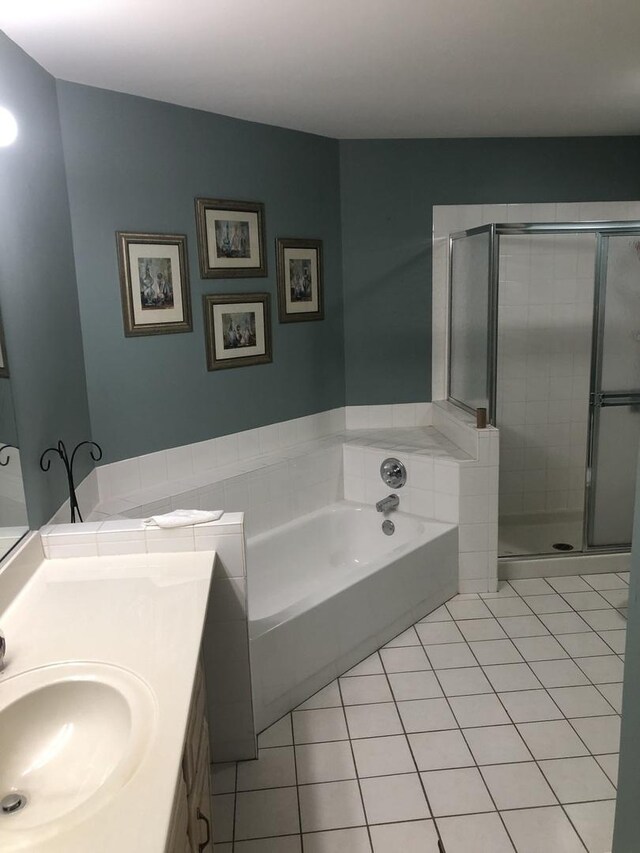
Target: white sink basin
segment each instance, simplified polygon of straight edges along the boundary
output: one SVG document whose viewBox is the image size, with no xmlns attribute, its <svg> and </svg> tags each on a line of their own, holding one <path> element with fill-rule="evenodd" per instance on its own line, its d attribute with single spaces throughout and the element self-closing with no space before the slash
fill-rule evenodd
<svg viewBox="0 0 640 853">
<path fill-rule="evenodd" d="M 104 664 L 87 662 L 47 666 L 12 677 L 0 675 L 0 800 L 13 793 L 24 795 L 26 806 L 7 815 L 0 810 L 0 850 L 26 849 L 37 840 L 60 832 L 100 808 L 127 784 L 142 762 L 154 732 L 157 712 L 154 696 L 146 683 L 127 670 Z"/>
</svg>

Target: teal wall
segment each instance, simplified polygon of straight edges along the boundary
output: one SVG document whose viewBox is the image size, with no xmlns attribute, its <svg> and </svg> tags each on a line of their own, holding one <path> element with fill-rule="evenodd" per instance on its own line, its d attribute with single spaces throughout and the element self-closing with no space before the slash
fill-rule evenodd
<svg viewBox="0 0 640 853">
<path fill-rule="evenodd" d="M 4 377 L 0 377 L 0 444 L 9 444 L 18 445 L 18 440 L 17 429 L 15 421 L 15 410 L 11 390 L 11 382 L 10 378 Z"/>
<path fill-rule="evenodd" d="M 58 81 L 58 91 L 70 203 L 93 437 L 104 447 L 105 463 L 309 414 L 344 404 L 344 362 L 338 142 L 325 138 L 237 120 L 141 98 Z M 194 323 L 193 333 L 124 338 L 115 239 L 115 230 L 182 233 L 187 235 Z M 198 196 L 262 201 L 266 210 L 267 278 L 201 280 L 198 268 L 193 200 Z M 273 364 L 206 372 L 202 302 L 203 293 L 266 291 L 272 295 Z M 325 321 L 281 324 L 277 323 L 275 237 L 310 237 L 324 240 Z"/>
<path fill-rule="evenodd" d="M 430 399 L 431 375 L 431 254 L 432 206 L 452 204 L 598 201 L 640 199 L 640 137 L 502 139 L 353 140 L 340 142 L 344 297 L 346 398 L 350 405 L 414 402 Z"/>
<path fill-rule="evenodd" d="M 19 125 L 19 137 L 12 146 L 0 149 L 0 305 L 4 324 L 30 527 L 39 527 L 48 520 L 68 495 L 63 469 L 54 462 L 48 475 L 41 472 L 38 463 L 42 451 L 62 438 L 68 446 L 91 437 L 64 162 L 54 79 L 0 31 L 0 103 L 13 112 Z M 81 480 L 90 468 L 85 457 L 78 459 L 77 480 Z"/>
<path fill-rule="evenodd" d="M 0 304 L 8 322 L 7 337 L 15 384 L 16 418 L 25 454 L 25 478 L 35 525 L 64 497 L 61 477 L 43 478 L 36 465 L 40 450 L 61 437 L 71 444 L 91 434 L 105 449 L 105 463 L 344 405 L 422 401 L 430 397 L 431 208 L 440 204 L 619 200 L 640 198 L 640 137 L 559 139 L 366 140 L 338 141 L 55 80 L 3 35 L 0 41 L 0 100 L 16 110 L 22 129 L 20 143 L 2 153 L 2 243 Z M 152 337 L 124 338 L 115 239 L 117 229 L 187 234 L 194 324 L 193 333 Z M 199 279 L 193 198 L 204 195 L 262 201 L 266 208 L 268 278 L 227 280 Z M 272 296 L 273 364 L 208 373 L 205 362 L 202 294 L 249 291 L 268 291 Z M 325 321 L 280 325 L 277 320 L 274 240 L 277 236 L 322 238 L 325 251 Z"/>
<path fill-rule="evenodd" d="M 627 631 L 624 676 L 620 756 L 613 853 L 636 853 L 640 847 L 640 695 L 640 459 L 638 466 L 629 594 Z"/>
</svg>

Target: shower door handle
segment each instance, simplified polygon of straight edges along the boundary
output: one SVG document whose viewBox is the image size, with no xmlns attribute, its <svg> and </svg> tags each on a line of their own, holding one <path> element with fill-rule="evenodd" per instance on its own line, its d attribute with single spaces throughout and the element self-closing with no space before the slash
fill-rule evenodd
<svg viewBox="0 0 640 853">
<path fill-rule="evenodd" d="M 597 392 L 591 394 L 591 402 L 593 406 L 599 408 L 603 407 L 622 406 L 636 406 L 640 404 L 640 392 L 622 393 Z"/>
</svg>

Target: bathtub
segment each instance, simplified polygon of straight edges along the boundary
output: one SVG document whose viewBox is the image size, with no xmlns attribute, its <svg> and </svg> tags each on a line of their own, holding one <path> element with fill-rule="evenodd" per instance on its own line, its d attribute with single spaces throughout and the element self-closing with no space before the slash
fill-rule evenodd
<svg viewBox="0 0 640 853">
<path fill-rule="evenodd" d="M 396 531 L 389 537 L 381 529 L 382 516 L 372 507 L 344 501 L 327 506 L 247 540 L 249 629 L 256 728 L 259 732 L 458 591 L 458 539 L 456 526 L 398 512 L 391 513 Z"/>
</svg>

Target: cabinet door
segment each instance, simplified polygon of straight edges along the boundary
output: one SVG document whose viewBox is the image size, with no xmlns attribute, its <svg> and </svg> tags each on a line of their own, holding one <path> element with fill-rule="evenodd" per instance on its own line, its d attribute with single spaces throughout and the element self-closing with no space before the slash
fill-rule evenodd
<svg viewBox="0 0 640 853">
<path fill-rule="evenodd" d="M 197 671 L 192 702 L 187 730 L 183 760 L 183 770 L 188 792 L 192 790 L 196 779 L 203 725 L 203 719 L 206 723 L 205 710 L 205 698 L 204 681 L 200 664 Z"/>
<path fill-rule="evenodd" d="M 211 800 L 208 767 L 205 772 L 200 772 L 197 777 L 195 789 L 189 799 L 189 832 L 193 853 L 213 853 L 213 843 L 212 839 L 213 833 Z"/>
<path fill-rule="evenodd" d="M 188 843 L 188 827 L 189 811 L 186 786 L 183 775 L 181 775 L 176 791 L 176 795 L 174 803 L 167 847 L 167 853 L 184 853 L 185 849 L 185 844 Z"/>
</svg>

